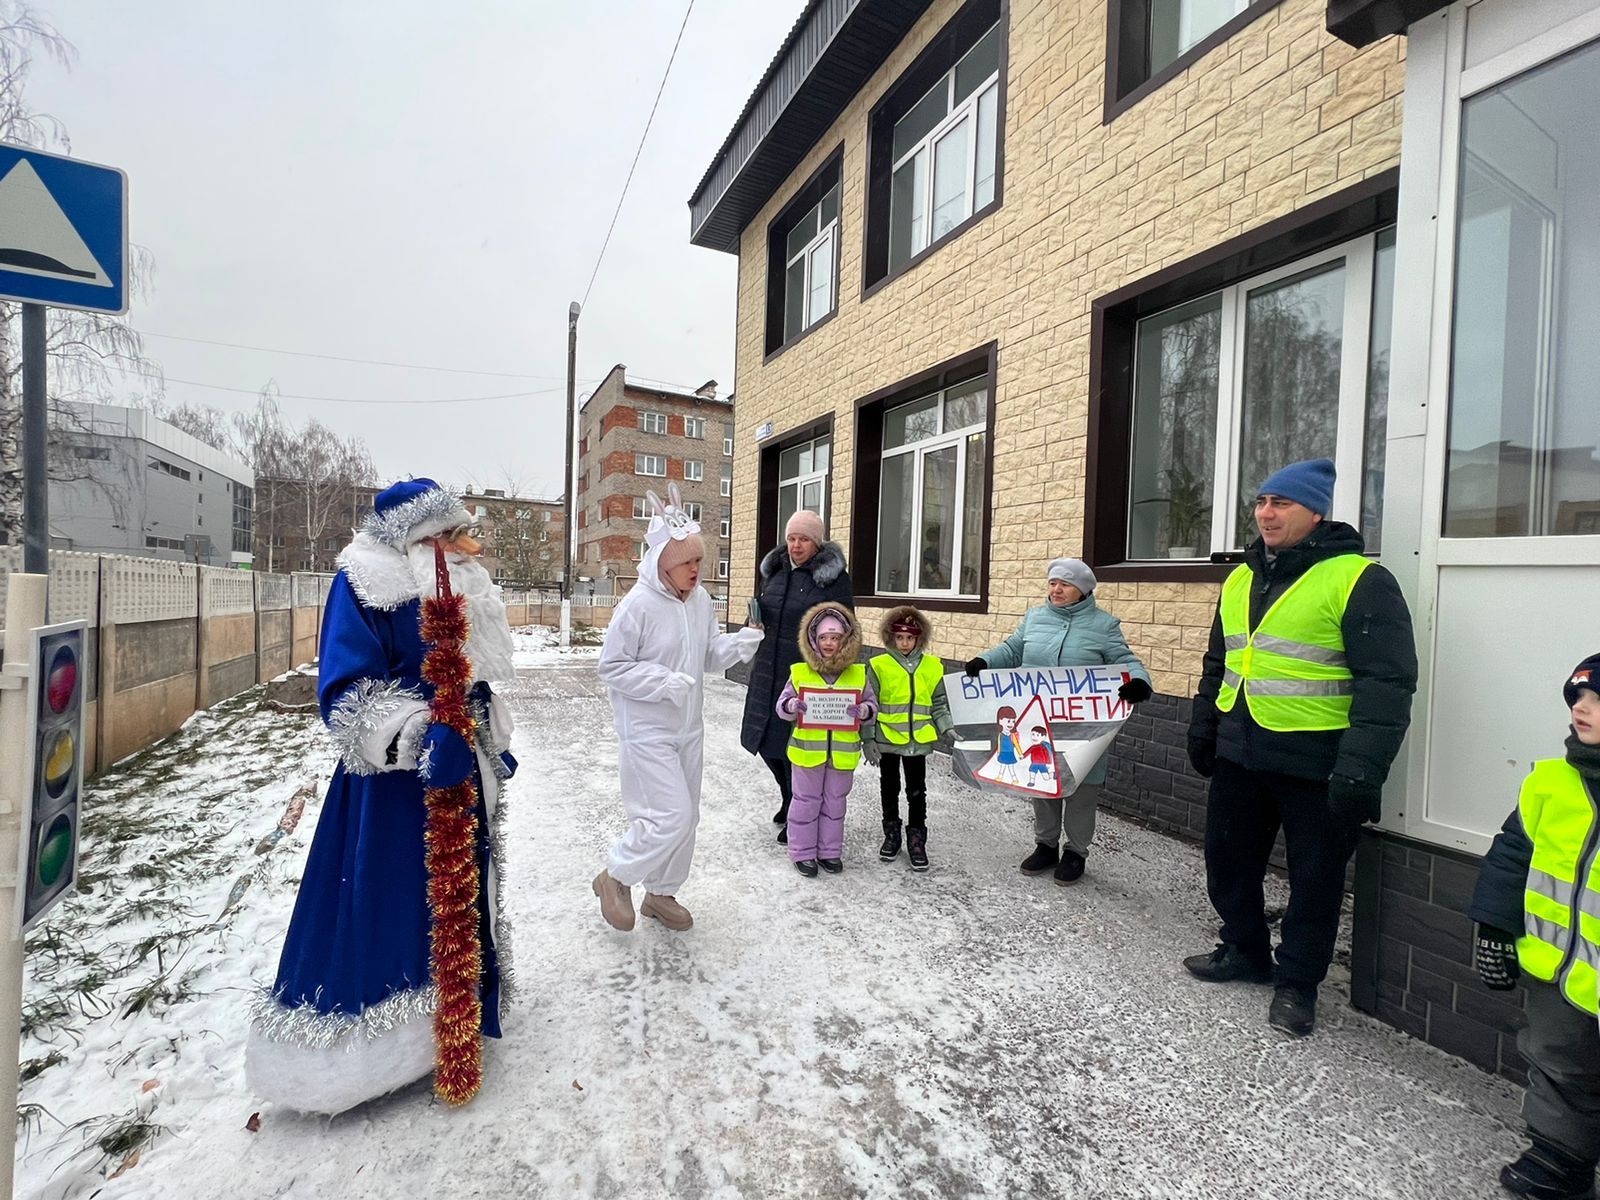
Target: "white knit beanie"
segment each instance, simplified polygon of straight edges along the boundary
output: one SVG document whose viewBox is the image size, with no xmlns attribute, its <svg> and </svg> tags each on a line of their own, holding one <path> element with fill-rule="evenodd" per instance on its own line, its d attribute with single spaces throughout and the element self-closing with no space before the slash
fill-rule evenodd
<svg viewBox="0 0 1600 1200">
<path fill-rule="evenodd" d="M 1074 558 L 1057 558 L 1051 562 L 1047 575 L 1047 581 L 1061 580 L 1077 588 L 1085 597 L 1092 593 L 1097 583 L 1094 573 L 1082 560 Z"/>
</svg>

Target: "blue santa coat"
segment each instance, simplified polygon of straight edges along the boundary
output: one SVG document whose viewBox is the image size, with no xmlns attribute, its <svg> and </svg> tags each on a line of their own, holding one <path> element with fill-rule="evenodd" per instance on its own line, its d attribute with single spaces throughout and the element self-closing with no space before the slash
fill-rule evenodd
<svg viewBox="0 0 1600 1200">
<path fill-rule="evenodd" d="M 334 772 L 316 830 L 283 949 L 273 995 L 289 1009 L 310 1004 L 318 1013 L 358 1015 L 365 1009 L 430 983 L 424 786 L 414 770 L 351 775 L 342 761 Z M 342 570 L 332 583 L 322 625 L 319 701 L 325 723 L 345 691 L 362 679 L 391 680 L 430 698 L 434 689 L 420 677 L 425 646 L 420 635 L 420 600 L 413 599 L 387 611 L 363 606 Z M 487 884 L 491 843 L 480 783 L 478 820 L 480 943 L 483 947 L 482 1026 L 485 1035 L 499 1037 L 500 964 L 490 935 Z M 473 690 L 486 706 L 488 685 L 479 682 Z"/>
</svg>

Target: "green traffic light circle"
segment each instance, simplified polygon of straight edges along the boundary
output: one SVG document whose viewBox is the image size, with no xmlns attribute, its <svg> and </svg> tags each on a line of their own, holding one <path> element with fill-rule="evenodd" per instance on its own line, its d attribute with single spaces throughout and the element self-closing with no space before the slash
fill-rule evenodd
<svg viewBox="0 0 1600 1200">
<path fill-rule="evenodd" d="M 70 860 L 73 841 L 71 823 L 66 814 L 57 815 L 41 838 L 37 860 L 36 881 L 42 887 L 51 887 L 60 879 Z"/>
</svg>

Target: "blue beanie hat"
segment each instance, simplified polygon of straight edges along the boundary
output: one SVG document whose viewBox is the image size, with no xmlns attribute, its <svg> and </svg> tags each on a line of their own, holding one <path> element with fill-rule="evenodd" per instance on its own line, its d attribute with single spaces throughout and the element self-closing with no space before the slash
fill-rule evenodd
<svg viewBox="0 0 1600 1200">
<path fill-rule="evenodd" d="M 1282 468 L 1270 476 L 1257 491 L 1257 496 L 1274 495 L 1296 502 L 1315 513 L 1326 517 L 1331 513 L 1336 473 L 1334 463 L 1325 457 L 1291 464 Z"/>
</svg>

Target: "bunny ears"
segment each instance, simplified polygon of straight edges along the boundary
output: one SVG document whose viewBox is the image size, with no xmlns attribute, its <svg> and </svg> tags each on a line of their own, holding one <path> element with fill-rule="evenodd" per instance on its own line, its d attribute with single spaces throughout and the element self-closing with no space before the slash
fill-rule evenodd
<svg viewBox="0 0 1600 1200">
<path fill-rule="evenodd" d="M 699 534 L 701 527 L 697 522 L 690 518 L 684 506 L 680 491 L 675 482 L 668 484 L 668 501 L 664 504 L 653 490 L 648 490 L 647 495 L 651 504 L 652 518 L 645 534 L 647 545 L 652 548 L 658 547 L 670 540 L 680 541 L 690 536 Z"/>
</svg>

